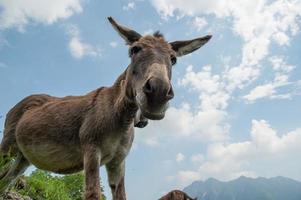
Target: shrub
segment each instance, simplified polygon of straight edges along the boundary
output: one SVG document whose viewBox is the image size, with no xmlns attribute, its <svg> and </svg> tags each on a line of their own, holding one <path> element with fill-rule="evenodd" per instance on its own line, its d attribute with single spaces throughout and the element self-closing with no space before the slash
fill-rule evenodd
<svg viewBox="0 0 301 200">
<path fill-rule="evenodd" d="M 32 174 L 28 176 L 24 176 L 19 179 L 20 181 L 24 180 L 25 184 L 22 186 L 18 185 L 18 182 L 13 188 L 13 190 L 23 195 L 29 196 L 34 200 L 82 200 L 84 191 L 84 176 L 82 172 L 77 173 L 68 175 L 60 176 L 52 175 L 51 173 L 47 172 L 37 169 Z M 107 199 L 103 194 L 103 200 Z M 103 187 L 99 188 L 103 191 Z"/>
</svg>

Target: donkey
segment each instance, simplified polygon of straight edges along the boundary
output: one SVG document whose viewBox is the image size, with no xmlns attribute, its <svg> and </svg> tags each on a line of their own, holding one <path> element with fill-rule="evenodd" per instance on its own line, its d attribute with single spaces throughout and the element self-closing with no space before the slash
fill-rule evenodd
<svg viewBox="0 0 301 200">
<path fill-rule="evenodd" d="M 159 199 L 160 200 L 197 200 L 197 198 L 194 198 L 194 199 L 188 196 L 186 193 L 179 190 L 174 190 L 170 192 L 164 196 Z"/>
<path fill-rule="evenodd" d="M 147 120 L 160 120 L 164 118 L 169 102 L 174 96 L 171 80 L 172 65 L 176 64 L 176 58 L 195 51 L 208 42 L 211 36 L 207 36 L 185 41 L 167 42 L 159 31 L 152 35 L 143 36 L 136 32 L 117 23 L 113 18 L 109 17 L 109 21 L 113 27 L 126 42 L 129 47 L 129 54 L 131 62 L 126 69 L 117 79 L 112 86 L 99 88 L 82 96 L 68 96 L 61 98 L 44 94 L 28 96 L 13 107 L 8 113 L 6 117 L 4 133 L 0 149 L 2 156 L 9 153 L 16 158 L 7 170 L 0 174 L 0 193 L 4 192 L 8 186 L 12 182 L 32 164 L 40 169 L 62 174 L 72 173 L 84 170 L 85 178 L 85 200 L 97 200 L 101 199 L 99 170 L 100 166 L 105 165 L 107 171 L 109 185 L 111 189 L 113 200 L 126 200 L 126 195 L 124 182 L 125 170 L 125 159 L 129 152 L 134 138 L 134 126 L 143 127 L 147 124 Z"/>
</svg>

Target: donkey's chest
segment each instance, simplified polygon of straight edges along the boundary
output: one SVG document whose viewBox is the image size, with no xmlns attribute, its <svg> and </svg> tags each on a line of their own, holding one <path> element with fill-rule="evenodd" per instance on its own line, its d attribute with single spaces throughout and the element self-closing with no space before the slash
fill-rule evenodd
<svg viewBox="0 0 301 200">
<path fill-rule="evenodd" d="M 100 143 L 101 159 L 101 163 L 99 164 L 103 165 L 111 161 L 112 160 L 123 160 L 128 154 L 132 144 L 134 136 L 134 134 L 133 130 L 129 130 L 131 131 L 113 132 L 109 133 Z"/>
</svg>

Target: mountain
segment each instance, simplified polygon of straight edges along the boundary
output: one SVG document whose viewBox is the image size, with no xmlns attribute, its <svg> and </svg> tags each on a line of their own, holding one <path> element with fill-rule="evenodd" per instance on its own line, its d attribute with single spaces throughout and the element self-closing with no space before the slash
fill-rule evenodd
<svg viewBox="0 0 301 200">
<path fill-rule="evenodd" d="M 237 179 L 228 182 L 224 182 L 211 178 L 205 181 L 196 181 L 184 189 L 184 193 L 185 192 L 192 197 L 197 197 L 197 200 L 301 200 L 301 182 L 296 181 L 288 178 L 283 177 L 265 178 L 260 177 L 255 179 L 242 176 Z"/>
</svg>

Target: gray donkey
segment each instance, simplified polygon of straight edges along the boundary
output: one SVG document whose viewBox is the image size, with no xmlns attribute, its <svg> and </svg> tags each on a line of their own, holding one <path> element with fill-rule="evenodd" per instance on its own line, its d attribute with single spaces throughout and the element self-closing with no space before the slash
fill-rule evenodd
<svg viewBox="0 0 301 200">
<path fill-rule="evenodd" d="M 9 153 L 15 157 L 14 162 L 0 174 L 0 193 L 4 192 L 8 186 L 12 182 L 32 164 L 40 169 L 62 174 L 72 173 L 84 170 L 85 178 L 85 200 L 99 200 L 101 196 L 99 177 L 99 167 L 105 164 L 108 175 L 109 183 L 112 192 L 113 200 L 126 200 L 126 195 L 124 182 L 125 170 L 125 159 L 129 152 L 134 138 L 134 126 L 143 127 L 147 124 L 147 119 L 154 120 L 160 120 L 164 118 L 168 103 L 174 96 L 171 80 L 172 65 L 176 64 L 176 58 L 193 52 L 208 42 L 211 36 L 207 36 L 185 41 L 167 42 L 161 33 L 157 32 L 152 35 L 142 36 L 135 31 L 120 25 L 110 17 L 108 19 L 114 28 L 125 41 L 129 47 L 129 54 L 131 62 L 124 72 L 120 75 L 111 87 L 102 87 L 82 96 L 68 96 L 61 98 L 44 94 L 28 96 L 13 107 L 8 113 L 6 117 L 4 133 L 0 149 L 2 156 Z"/>
</svg>

